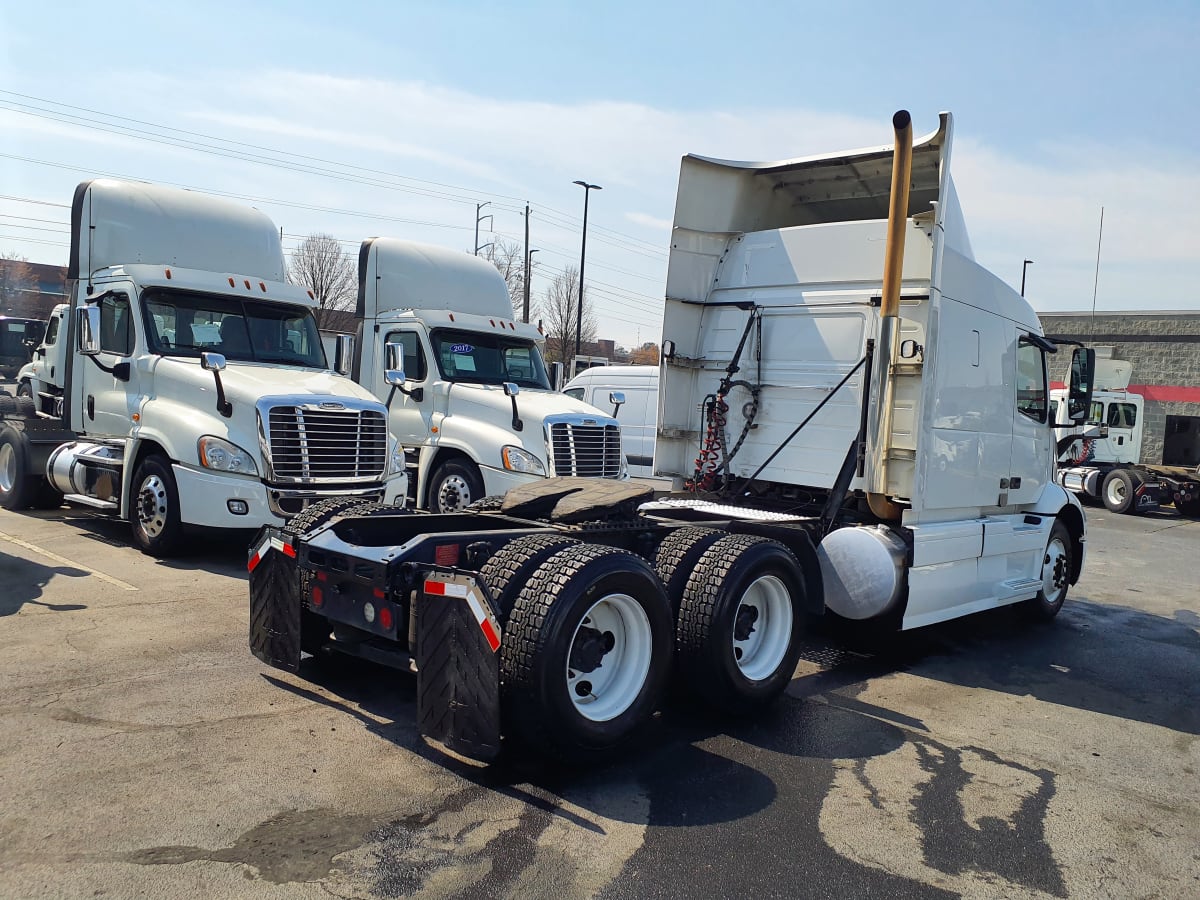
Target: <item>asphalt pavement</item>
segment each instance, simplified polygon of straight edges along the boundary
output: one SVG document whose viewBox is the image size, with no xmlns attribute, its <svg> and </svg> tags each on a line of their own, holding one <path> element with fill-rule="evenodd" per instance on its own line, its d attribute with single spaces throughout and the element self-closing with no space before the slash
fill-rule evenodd
<svg viewBox="0 0 1200 900">
<path fill-rule="evenodd" d="M 1200 600 L 1195 572 L 1200 524 L 1166 512 L 1132 519 L 1089 509 L 1089 552 L 1084 575 L 1055 623 L 1032 627 L 1005 609 L 879 641 L 815 630 L 783 702 L 757 721 L 729 721 L 676 705 L 666 707 L 624 759 L 589 772 L 550 771 L 520 760 L 486 768 L 451 757 L 417 735 L 412 677 L 357 662 L 294 676 L 262 666 L 247 650 L 246 535 L 194 543 L 185 558 L 164 563 L 128 547 L 126 526 L 67 509 L 54 513 L 0 513 L 0 895 L 18 897 L 697 897 L 1200 897 Z"/>
</svg>

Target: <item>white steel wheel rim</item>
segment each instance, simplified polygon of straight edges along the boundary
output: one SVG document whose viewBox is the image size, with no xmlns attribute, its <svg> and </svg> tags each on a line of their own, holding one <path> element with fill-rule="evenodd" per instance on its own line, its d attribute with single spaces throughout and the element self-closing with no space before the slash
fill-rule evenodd
<svg viewBox="0 0 1200 900">
<path fill-rule="evenodd" d="M 1106 490 L 1109 502 L 1113 505 L 1119 505 L 1125 500 L 1126 494 L 1125 486 L 1122 480 L 1118 478 L 1113 478 L 1109 483 Z"/>
<path fill-rule="evenodd" d="M 1050 541 L 1047 548 L 1042 571 L 1043 593 L 1048 603 L 1052 604 L 1057 603 L 1061 595 L 1066 588 L 1068 574 L 1066 570 L 1069 557 L 1065 546 L 1061 539 L 1056 537 Z"/>
<path fill-rule="evenodd" d="M 166 485 L 158 475 L 151 475 L 143 481 L 138 494 L 138 520 L 141 530 L 150 538 L 159 537 L 166 527 L 168 509 Z"/>
<path fill-rule="evenodd" d="M 640 693 L 649 673 L 653 646 L 651 625 L 645 610 L 632 596 L 625 594 L 609 594 L 594 603 L 580 621 L 568 649 L 566 679 L 568 693 L 577 712 L 588 720 L 596 722 L 610 721 L 630 708 Z"/>
<path fill-rule="evenodd" d="M 470 486 L 462 476 L 452 475 L 442 481 L 438 488 L 438 504 L 441 512 L 456 512 L 464 509 L 472 502 Z"/>
<path fill-rule="evenodd" d="M 0 491 L 7 493 L 13 491 L 16 481 L 16 457 L 12 443 L 4 443 L 0 448 Z"/>
<path fill-rule="evenodd" d="M 743 676 L 752 681 L 761 681 L 773 675 L 786 656 L 793 630 L 793 612 L 790 592 L 782 580 L 774 575 L 764 575 L 755 580 L 745 591 L 736 610 L 732 641 L 734 658 Z"/>
</svg>

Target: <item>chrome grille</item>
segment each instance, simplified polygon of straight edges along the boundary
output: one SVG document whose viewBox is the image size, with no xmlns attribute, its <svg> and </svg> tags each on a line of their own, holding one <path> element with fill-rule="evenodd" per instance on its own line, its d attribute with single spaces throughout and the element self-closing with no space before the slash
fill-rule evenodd
<svg viewBox="0 0 1200 900">
<path fill-rule="evenodd" d="M 387 424 L 385 416 L 376 410 L 330 410 L 296 406 L 277 406 L 270 409 L 268 419 L 271 466 L 275 477 L 308 481 L 332 481 L 369 478 L 376 479 L 383 477 L 387 451 Z"/>
<path fill-rule="evenodd" d="M 550 437 L 554 474 L 560 476 L 574 476 L 615 478 L 620 476 L 622 458 L 621 438 L 619 425 L 586 425 L 567 423 L 552 423 L 550 427 Z"/>
</svg>

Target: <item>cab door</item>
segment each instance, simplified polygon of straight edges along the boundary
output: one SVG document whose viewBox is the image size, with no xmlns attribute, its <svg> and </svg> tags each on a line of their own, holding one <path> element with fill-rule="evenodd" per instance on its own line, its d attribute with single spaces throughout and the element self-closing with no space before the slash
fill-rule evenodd
<svg viewBox="0 0 1200 900">
<path fill-rule="evenodd" d="M 406 449 L 413 451 L 432 442 L 432 414 L 435 400 L 431 386 L 429 359 L 422 334 L 418 329 L 395 329 L 386 333 L 385 343 L 399 343 L 403 351 L 403 363 L 406 380 L 404 387 L 408 393 L 402 393 L 398 388 L 393 392 L 384 379 L 383 365 L 384 353 L 377 354 L 378 366 L 372 378 L 376 395 L 388 401 L 390 430 Z"/>
<path fill-rule="evenodd" d="M 1013 433 L 1007 487 L 1001 484 L 1001 500 L 1007 493 L 1007 502 L 1000 505 L 1020 506 L 1035 503 L 1052 477 L 1054 433 L 1049 417 L 1049 397 L 1045 351 L 1027 335 L 1016 335 L 1015 376 L 1015 400 L 1013 410 Z"/>
<path fill-rule="evenodd" d="M 131 283 L 111 288 L 91 302 L 100 308 L 100 354 L 89 357 L 76 354 L 75 361 L 73 400 L 78 411 L 73 417 L 74 424 L 86 433 L 98 437 L 128 437 L 133 425 L 132 415 L 137 411 L 139 400 L 136 368 L 131 364 L 138 344 L 140 330 L 136 314 L 135 294 Z"/>
</svg>

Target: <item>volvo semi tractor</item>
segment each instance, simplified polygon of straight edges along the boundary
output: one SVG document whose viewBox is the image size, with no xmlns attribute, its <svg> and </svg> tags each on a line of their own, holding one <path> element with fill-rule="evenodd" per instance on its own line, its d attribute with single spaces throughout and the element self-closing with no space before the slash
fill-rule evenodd
<svg viewBox="0 0 1200 900">
<path fill-rule="evenodd" d="M 21 372 L 21 397 L 0 399 L 0 502 L 6 509 L 57 508 L 64 500 L 130 521 L 134 542 L 147 553 L 167 556 L 179 549 L 186 528 L 252 528 L 282 523 L 317 499 L 350 496 L 364 501 L 403 500 L 406 488 L 402 449 L 389 437 L 385 406 L 348 377 L 353 338 L 342 338 L 343 362 L 331 369 L 317 333 L 312 292 L 287 283 L 279 230 L 262 212 L 194 192 L 105 179 L 80 183 L 73 198 L 69 271 L 70 303 L 56 309 L 34 361 Z"/>
<path fill-rule="evenodd" d="M 833 615 L 887 629 L 909 629 L 1013 603 L 1038 620 L 1055 617 L 1084 565 L 1085 516 L 1076 498 L 1054 482 L 1055 450 L 1045 356 L 1060 351 L 1019 294 L 974 261 L 950 174 L 952 122 L 944 113 L 937 129 L 914 143 L 908 113 L 894 117 L 895 145 L 770 163 L 744 163 L 689 156 L 682 161 L 667 277 L 655 469 L 677 480 L 679 492 L 662 498 L 636 483 L 564 478 L 525 484 L 462 513 L 440 515 L 329 504 L 312 508 L 286 528 L 261 531 L 250 557 L 251 650 L 271 665 L 296 671 L 304 654 L 348 653 L 416 672 L 418 724 L 424 734 L 463 754 L 489 760 L 510 744 L 581 761 L 620 744 L 661 704 L 669 678 L 708 706 L 748 715 L 778 697 L 793 676 L 810 616 Z M 1094 353 L 1076 347 L 1065 416 L 1074 423 L 1087 416 Z"/>
<path fill-rule="evenodd" d="M 617 479 L 627 477 L 620 426 L 612 414 L 620 402 L 603 411 L 553 391 L 541 350 L 546 340 L 536 327 L 514 320 L 506 283 L 494 265 L 483 259 L 437 246 L 385 238 L 371 238 L 360 245 L 358 315 L 361 323 L 353 376 L 387 403 L 392 431 L 406 449 L 412 497 L 417 506 L 439 512 L 458 512 L 485 496 L 502 494 L 512 487 L 550 476 L 572 476 Z M 394 386 L 395 372 L 405 376 Z"/>
</svg>

